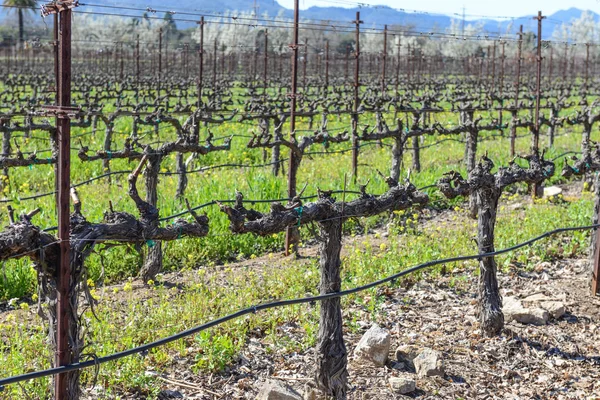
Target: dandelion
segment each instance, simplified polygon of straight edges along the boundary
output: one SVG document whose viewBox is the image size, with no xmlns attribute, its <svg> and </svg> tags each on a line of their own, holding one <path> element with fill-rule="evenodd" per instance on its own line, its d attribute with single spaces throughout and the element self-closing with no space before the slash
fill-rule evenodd
<svg viewBox="0 0 600 400">
<path fill-rule="evenodd" d="M 379 245 L 381 251 L 385 251 L 387 249 L 387 245 L 385 243 L 381 243 L 380 246 Z"/>
</svg>

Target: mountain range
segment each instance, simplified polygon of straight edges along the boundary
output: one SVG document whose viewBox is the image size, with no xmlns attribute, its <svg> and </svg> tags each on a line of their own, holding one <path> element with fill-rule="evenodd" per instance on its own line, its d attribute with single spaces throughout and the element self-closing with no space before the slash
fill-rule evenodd
<svg viewBox="0 0 600 400">
<path fill-rule="evenodd" d="M 414 30 L 422 32 L 442 32 L 451 25 L 452 19 L 461 20 L 461 14 L 450 15 L 410 12 L 383 6 L 370 6 L 357 8 L 329 7 L 312 7 L 300 11 L 301 19 L 322 20 L 329 20 L 335 23 L 341 21 L 355 21 L 356 12 L 360 11 L 365 28 L 376 27 L 381 28 L 384 24 L 409 26 Z M 179 0 L 174 11 L 181 11 L 172 15 L 179 29 L 184 29 L 196 26 L 195 22 L 187 21 L 177 21 L 178 19 L 191 20 L 198 19 L 198 15 L 215 16 L 228 11 L 253 11 L 254 2 L 247 0 L 229 0 L 217 2 L 210 0 Z M 524 31 L 537 31 L 537 23 L 531 14 L 517 18 L 497 20 L 493 19 L 468 19 L 465 24 L 479 24 L 483 26 L 484 32 L 492 34 L 511 34 L 517 32 L 520 24 L 524 25 Z M 550 15 L 544 20 L 542 39 L 551 39 L 554 29 L 560 28 L 561 23 L 567 23 L 574 19 L 579 18 L 584 11 L 576 8 L 563 9 Z M 125 15 L 140 16 L 146 8 L 164 11 L 169 9 L 162 0 L 145 0 L 143 6 L 129 6 L 136 9 L 125 10 L 88 5 L 80 7 L 81 11 L 108 13 L 117 13 Z M 258 14 L 268 13 L 271 17 L 281 14 L 285 17 L 293 18 L 293 10 L 282 7 L 276 0 L 255 0 Z M 0 9 L 0 20 L 6 19 L 7 9 Z M 595 20 L 600 22 L 600 15 L 592 12 Z M 156 16 L 161 16 L 161 12 L 157 12 Z M 99 4 L 101 0 L 93 3 Z"/>
</svg>

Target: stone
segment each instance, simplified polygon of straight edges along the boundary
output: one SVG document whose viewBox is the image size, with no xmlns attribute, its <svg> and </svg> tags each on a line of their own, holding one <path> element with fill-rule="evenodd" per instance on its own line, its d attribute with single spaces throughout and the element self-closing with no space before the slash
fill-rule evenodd
<svg viewBox="0 0 600 400">
<path fill-rule="evenodd" d="M 548 187 L 544 187 L 543 190 L 543 197 L 549 198 L 558 196 L 558 195 L 562 193 L 563 190 L 559 187 L 555 186 L 550 186 Z"/>
<path fill-rule="evenodd" d="M 390 386 L 393 391 L 400 394 L 406 394 L 415 391 L 416 387 L 416 383 L 414 379 L 412 379 L 405 377 L 390 377 L 389 382 Z"/>
<path fill-rule="evenodd" d="M 414 371 L 415 369 L 414 363 L 414 359 L 418 356 L 422 349 L 417 346 L 413 345 L 401 345 L 396 349 L 395 354 L 396 360 L 400 363 L 404 364 L 409 370 Z"/>
<path fill-rule="evenodd" d="M 546 301 L 540 303 L 540 307 L 543 309 L 547 310 L 550 315 L 555 319 L 557 319 L 561 317 L 566 313 L 566 309 L 564 303 L 557 301 Z"/>
<path fill-rule="evenodd" d="M 414 363 L 415 369 L 419 377 L 438 376 L 444 376 L 444 362 L 441 353 L 432 349 L 426 348 L 414 359 Z"/>
<path fill-rule="evenodd" d="M 355 356 L 360 359 L 372 362 L 377 366 L 384 366 L 387 360 L 391 342 L 391 337 L 388 331 L 380 327 L 375 323 L 363 336 L 357 345 L 354 352 Z"/>
<path fill-rule="evenodd" d="M 522 303 L 522 302 L 513 297 L 507 297 L 503 299 L 503 311 L 506 322 L 515 321 L 525 324 L 541 325 L 545 325 L 549 318 L 549 313 L 545 309 L 539 308 L 525 308 Z"/>
<path fill-rule="evenodd" d="M 297 392 L 293 389 L 279 381 L 274 380 L 270 380 L 265 382 L 262 386 L 260 391 L 257 397 L 257 400 L 303 400 L 302 396 Z"/>
<path fill-rule="evenodd" d="M 531 302 L 549 301 L 554 299 L 542 293 L 536 293 L 531 295 L 530 295 L 522 299 L 522 302 L 528 303 Z"/>
</svg>

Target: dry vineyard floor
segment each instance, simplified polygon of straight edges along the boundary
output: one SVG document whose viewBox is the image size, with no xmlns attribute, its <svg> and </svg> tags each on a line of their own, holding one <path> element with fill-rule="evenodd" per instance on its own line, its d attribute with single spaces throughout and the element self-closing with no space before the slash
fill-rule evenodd
<svg viewBox="0 0 600 400">
<path fill-rule="evenodd" d="M 589 277 L 586 260 L 566 259 L 553 263 L 541 263 L 530 273 L 513 270 L 498 276 L 504 294 L 521 298 L 540 293 L 565 302 L 568 312 L 557 320 L 550 320 L 546 326 L 523 325 L 516 322 L 508 323 L 502 336 L 484 339 L 480 334 L 475 313 L 476 276 L 463 272 L 432 279 L 426 276 L 410 287 L 384 290 L 387 299 L 381 306 L 387 317 L 379 325 L 391 331 L 392 345 L 387 365 L 381 368 L 357 362 L 352 353 L 362 334 L 346 334 L 346 343 L 349 351 L 350 399 L 398 399 L 402 398 L 435 399 L 600 399 L 600 299 L 589 297 Z M 280 380 L 301 393 L 310 391 L 313 373 L 313 351 L 285 354 L 262 342 L 260 337 L 251 337 L 228 374 L 194 374 L 185 360 L 176 360 L 167 374 L 159 375 L 164 384 L 163 398 L 210 399 L 254 399 L 264 379 Z M 430 347 L 444 354 L 446 376 L 417 379 L 417 390 L 406 397 L 393 393 L 387 384 L 390 377 L 407 375 L 416 379 L 416 374 L 396 368 L 394 353 L 397 346 L 410 344 L 421 348 Z M 300 342 L 302 333 L 294 323 L 279 327 L 279 334 Z M 365 314 L 361 308 L 349 308 L 344 313 Z M 363 322 L 363 330 L 367 330 L 371 323 Z M 96 391 L 89 398 L 99 398 Z M 364 321 L 369 321 L 369 315 L 364 315 Z M 138 399 L 137 395 L 123 398 Z"/>
<path fill-rule="evenodd" d="M 471 270 L 459 269 L 442 276 L 425 274 L 418 282 L 408 280 L 397 287 L 382 286 L 377 293 L 385 298 L 378 308 L 378 324 L 391 332 L 392 342 L 388 362 L 384 368 L 358 362 L 353 356 L 353 351 L 361 336 L 371 325 L 372 317 L 363 307 L 352 305 L 343 309 L 344 315 L 352 315 L 358 321 L 359 331 L 345 329 L 345 339 L 349 354 L 350 399 L 590 399 L 600 399 L 600 299 L 589 296 L 588 261 L 580 259 L 562 259 L 557 261 L 538 263 L 530 273 L 514 267 L 498 275 L 503 295 L 521 298 L 540 293 L 566 303 L 567 313 L 557 320 L 552 319 L 543 327 L 510 322 L 500 337 L 483 338 L 478 328 L 475 303 L 477 278 Z M 290 353 L 272 343 L 258 332 L 249 336 L 244 347 L 224 374 L 192 373 L 193 359 L 174 356 L 165 373 L 158 373 L 149 367 L 146 374 L 157 378 L 161 383 L 161 399 L 177 398 L 194 399 L 254 399 L 265 379 L 278 379 L 301 393 L 310 392 L 314 374 L 314 349 Z M 414 373 L 400 368 L 395 359 L 395 349 L 401 345 L 413 345 L 419 348 L 432 348 L 444 354 L 445 377 L 418 378 Z M 240 269 L 240 274 L 250 269 L 258 273 L 272 271 L 266 266 L 280 264 L 284 268 L 297 268 L 317 255 L 317 246 L 308 246 L 301 251 L 306 258 L 294 261 L 278 256 L 266 256 L 231 264 L 227 268 Z M 102 289 L 100 302 L 114 304 L 115 310 L 132 301 L 142 302 L 155 296 L 156 291 L 134 280 L 132 291 L 112 291 L 113 286 Z M 405 396 L 394 393 L 389 386 L 389 377 L 406 376 L 416 380 L 417 390 Z M 164 274 L 163 283 L 174 288 L 187 286 L 198 277 L 194 270 Z M 279 337 L 288 342 L 302 342 L 303 330 L 292 321 L 277 327 Z M 367 241 L 377 247 L 384 234 L 376 234 L 344 238 L 346 248 Z M 442 221 L 451 221 L 452 211 L 443 211 L 425 223 L 422 229 L 433 229 Z M 2 313 L 0 323 L 11 313 L 17 313 L 25 325 L 38 316 L 19 310 Z M 84 397 L 91 399 L 105 398 L 102 388 L 87 389 Z M 120 399 L 143 399 L 142 394 L 122 393 Z M 566 194 L 577 194 L 576 185 L 564 187 Z M 226 267 L 217 266 L 210 269 L 217 274 Z M 511 205 L 518 211 L 519 203 Z"/>
</svg>

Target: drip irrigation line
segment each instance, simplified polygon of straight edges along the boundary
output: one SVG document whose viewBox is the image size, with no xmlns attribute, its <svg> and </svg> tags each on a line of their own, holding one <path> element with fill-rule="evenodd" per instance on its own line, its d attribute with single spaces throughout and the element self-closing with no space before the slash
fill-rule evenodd
<svg viewBox="0 0 600 400">
<path fill-rule="evenodd" d="M 579 151 L 568 151 L 566 152 L 561 154 L 551 159 L 550 161 L 554 161 L 571 154 L 581 154 L 581 152 Z"/>
<path fill-rule="evenodd" d="M 509 247 L 491 252 L 474 255 L 457 256 L 438 260 L 434 260 L 410 267 L 397 273 L 367 284 L 342 291 L 325 294 L 259 304 L 251 306 L 180 332 L 140 346 L 101 357 L 95 357 L 91 360 L 71 364 L 0 379 L 0 387 L 32 379 L 36 379 L 91 367 L 97 367 L 102 364 L 124 358 L 133 355 L 147 352 L 155 348 L 166 345 L 177 340 L 184 338 L 249 314 L 255 314 L 259 311 L 288 306 L 310 303 L 343 297 L 377 287 L 389 282 L 394 283 L 397 279 L 432 266 L 449 263 L 473 260 L 480 260 L 510 252 L 533 244 L 545 238 L 559 233 L 595 229 L 599 228 L 600 224 L 560 228 L 546 232 L 536 237 Z"/>
</svg>

